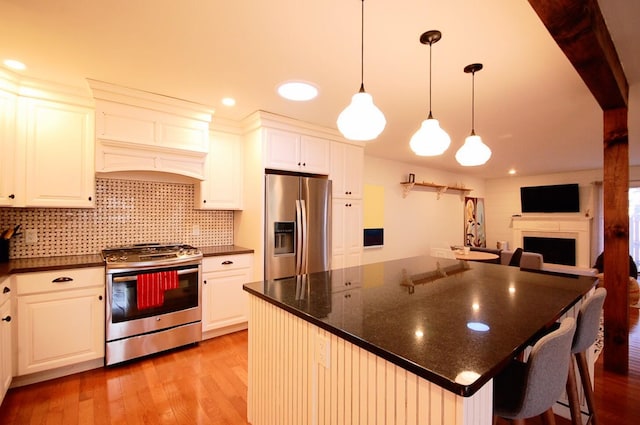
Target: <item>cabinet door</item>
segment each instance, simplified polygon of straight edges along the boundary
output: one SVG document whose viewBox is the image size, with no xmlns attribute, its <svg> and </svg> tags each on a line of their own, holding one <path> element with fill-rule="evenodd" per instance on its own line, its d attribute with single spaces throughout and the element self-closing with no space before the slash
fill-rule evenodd
<svg viewBox="0 0 640 425">
<path fill-rule="evenodd" d="M 300 160 L 301 166 L 300 171 L 310 173 L 327 175 L 330 171 L 330 143 L 328 140 L 306 136 L 302 136 L 300 141 L 301 145 L 300 150 Z"/>
<path fill-rule="evenodd" d="M 12 377 L 12 327 L 15 322 L 11 316 L 11 301 L 9 300 L 0 305 L 0 327 L 0 403 L 1 403 L 11 383 Z"/>
<path fill-rule="evenodd" d="M 205 179 L 196 188 L 196 200 L 199 204 L 195 207 L 202 209 L 235 210 L 242 209 L 242 186 L 243 152 L 240 136 L 227 133 L 211 132 L 210 138 L 211 142 L 206 161 Z"/>
<path fill-rule="evenodd" d="M 0 91 L 0 195 L 0 206 L 10 206 L 14 204 L 16 191 L 15 182 L 17 154 L 16 150 L 15 123 L 16 95 Z"/>
<path fill-rule="evenodd" d="M 278 130 L 266 129 L 265 163 L 265 167 L 279 170 L 300 171 L 300 136 L 297 134 Z"/>
<path fill-rule="evenodd" d="M 351 198 L 362 199 L 362 189 L 364 153 L 363 147 L 337 142 L 331 142 L 331 168 L 330 177 L 333 182 L 333 196 L 339 198 Z"/>
<path fill-rule="evenodd" d="M 248 319 L 248 306 L 247 293 L 242 289 L 242 285 L 251 281 L 251 268 L 242 268 L 237 269 L 217 272 L 212 272 L 203 274 L 203 332 L 219 329 L 224 327 L 246 322 Z"/>
<path fill-rule="evenodd" d="M 69 365 L 102 357 L 104 356 L 104 322 L 105 318 L 104 291 L 102 287 L 90 288 L 32 295 L 18 296 L 18 376 Z"/>
<path fill-rule="evenodd" d="M 94 112 L 89 108 L 37 99 L 19 98 L 18 126 L 26 147 L 26 174 L 25 178 L 26 194 L 25 205 L 41 207 L 93 207 L 95 195 L 94 154 Z"/>
<path fill-rule="evenodd" d="M 333 216 L 332 220 L 332 269 L 338 269 L 352 266 L 361 265 L 363 231 L 362 226 L 362 201 L 358 200 L 344 199 L 334 199 L 332 212 Z"/>
</svg>

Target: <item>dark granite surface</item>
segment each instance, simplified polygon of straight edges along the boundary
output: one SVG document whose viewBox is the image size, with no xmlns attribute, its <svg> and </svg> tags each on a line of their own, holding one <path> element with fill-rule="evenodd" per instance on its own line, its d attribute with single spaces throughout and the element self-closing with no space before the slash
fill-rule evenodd
<svg viewBox="0 0 640 425">
<path fill-rule="evenodd" d="M 101 254 L 95 254 L 45 257 L 14 259 L 0 263 L 0 276 L 3 276 L 14 273 L 23 273 L 63 269 L 89 267 L 98 267 L 105 266 Z M 233 245 L 228 245 L 224 246 L 200 247 L 204 257 L 237 254 L 253 253 L 255 250 Z"/>
<path fill-rule="evenodd" d="M 528 345 L 536 334 L 548 327 L 595 285 L 594 277 L 545 274 L 502 265 L 427 257 L 426 256 L 360 266 L 361 286 L 355 287 L 342 284 L 344 274 L 359 270 L 347 269 L 307 275 L 307 283 L 295 278 L 245 284 L 245 290 L 375 354 L 459 395 L 471 396 L 502 369 L 512 357 Z M 472 323 L 485 324 L 490 330 L 482 332 L 470 329 Z"/>
</svg>

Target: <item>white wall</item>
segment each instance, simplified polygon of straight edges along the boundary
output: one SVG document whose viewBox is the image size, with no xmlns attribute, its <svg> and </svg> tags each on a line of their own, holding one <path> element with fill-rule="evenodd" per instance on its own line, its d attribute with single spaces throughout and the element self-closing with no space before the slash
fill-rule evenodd
<svg viewBox="0 0 640 425">
<path fill-rule="evenodd" d="M 520 186 L 529 186 L 572 183 L 578 183 L 580 187 L 580 213 L 548 214 L 559 216 L 585 215 L 594 216 L 597 199 L 593 182 L 603 180 L 602 169 L 576 172 L 552 174 L 526 177 L 508 177 L 501 179 L 493 179 L 485 181 L 485 201 L 486 223 L 487 246 L 495 247 L 497 241 L 509 241 L 509 247 L 513 248 L 511 219 L 513 214 L 521 214 L 520 201 Z M 640 180 L 640 167 L 630 167 L 630 180 Z M 593 258 L 598 252 L 592 252 Z M 597 248 L 592 246 L 592 250 Z"/>
<path fill-rule="evenodd" d="M 363 259 L 364 264 L 401 258 L 428 254 L 431 247 L 441 247 L 463 243 L 463 222 L 464 196 L 457 191 L 450 191 L 441 195 L 438 201 L 436 189 L 426 188 L 416 188 L 404 199 L 400 182 L 406 181 L 409 173 L 414 173 L 416 182 L 426 182 L 445 185 L 462 185 L 473 189 L 469 196 L 484 197 L 484 180 L 451 173 L 418 167 L 414 165 L 372 157 L 365 155 L 364 176 L 364 184 L 384 186 L 384 246 L 380 248 L 368 248 L 364 250 Z"/>
</svg>

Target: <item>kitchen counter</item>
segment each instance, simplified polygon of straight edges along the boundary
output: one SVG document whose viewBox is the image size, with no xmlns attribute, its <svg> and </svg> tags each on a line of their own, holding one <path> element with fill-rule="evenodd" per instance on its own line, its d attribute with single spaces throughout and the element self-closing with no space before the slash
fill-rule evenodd
<svg viewBox="0 0 640 425">
<path fill-rule="evenodd" d="M 92 267 L 102 267 L 104 264 L 101 254 L 87 254 L 83 255 L 58 256 L 29 258 L 13 259 L 8 262 L 0 263 L 0 276 L 3 276 L 16 273 L 23 273 L 54 270 L 62 269 Z M 254 250 L 234 245 L 226 245 L 224 246 L 212 246 L 200 248 L 204 257 L 249 253 L 253 253 Z"/>
<path fill-rule="evenodd" d="M 252 310 L 261 314 L 274 310 L 259 305 L 272 305 L 318 328 L 320 333 L 326 331 L 331 345 L 329 368 L 340 367 L 341 359 L 349 357 L 346 347 L 343 355 L 334 356 L 333 345 L 354 347 L 352 354 L 362 349 L 379 359 L 387 362 L 396 368 L 393 373 L 408 372 L 456 395 L 460 406 L 479 392 L 490 395 L 492 378 L 516 355 L 531 343 L 534 338 L 580 302 L 596 283 L 594 277 L 544 274 L 501 265 L 424 257 L 416 257 L 274 281 L 256 282 L 243 286 L 251 295 Z M 259 317 L 258 323 L 250 316 L 249 329 L 262 333 L 263 322 L 273 317 Z M 345 275 L 352 284 L 345 287 Z M 317 346 L 312 343 L 309 350 L 315 352 Z M 479 405 L 487 407 L 486 397 Z M 455 423 L 469 423 L 464 419 Z"/>
</svg>

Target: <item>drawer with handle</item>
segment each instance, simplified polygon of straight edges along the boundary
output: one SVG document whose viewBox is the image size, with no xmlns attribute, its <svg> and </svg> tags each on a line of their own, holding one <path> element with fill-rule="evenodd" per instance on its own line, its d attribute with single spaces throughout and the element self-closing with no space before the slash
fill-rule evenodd
<svg viewBox="0 0 640 425">
<path fill-rule="evenodd" d="M 92 268 L 79 268 L 27 273 L 13 275 L 14 279 L 17 295 L 33 294 L 40 293 L 101 286 L 105 286 L 105 273 L 103 267 L 96 267 Z"/>
<path fill-rule="evenodd" d="M 253 259 L 253 254 L 237 254 L 235 255 L 215 256 L 203 258 L 202 268 L 204 273 L 208 272 L 230 270 L 252 267 Z"/>
</svg>

